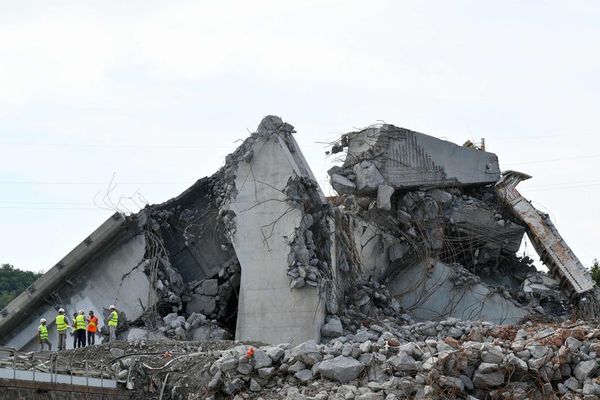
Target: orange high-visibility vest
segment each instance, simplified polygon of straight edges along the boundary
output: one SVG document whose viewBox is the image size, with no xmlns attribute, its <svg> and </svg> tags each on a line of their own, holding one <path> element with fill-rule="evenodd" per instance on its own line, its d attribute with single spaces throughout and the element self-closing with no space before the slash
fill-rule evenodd
<svg viewBox="0 0 600 400">
<path fill-rule="evenodd" d="M 87 331 L 92 332 L 96 332 L 97 330 L 98 318 L 95 316 L 91 317 L 88 317 L 88 320 Z"/>
</svg>

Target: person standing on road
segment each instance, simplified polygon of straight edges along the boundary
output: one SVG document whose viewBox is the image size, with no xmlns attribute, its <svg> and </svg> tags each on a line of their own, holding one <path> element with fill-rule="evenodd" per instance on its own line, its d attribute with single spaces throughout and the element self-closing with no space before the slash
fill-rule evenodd
<svg viewBox="0 0 600 400">
<path fill-rule="evenodd" d="M 86 322 L 84 310 L 80 310 L 78 315 L 76 317 L 76 330 L 77 346 L 78 348 L 86 346 Z"/>
<path fill-rule="evenodd" d="M 118 313 L 115 305 L 111 305 L 108 310 L 111 310 L 108 321 L 109 333 L 109 342 L 112 342 L 116 340 L 116 332 L 118 324 Z"/>
<path fill-rule="evenodd" d="M 58 351 L 66 350 L 66 340 L 69 323 L 68 319 L 65 314 L 65 310 L 61 307 L 58 311 L 58 314 L 55 319 L 55 323 L 57 328 L 58 338 Z"/>
<path fill-rule="evenodd" d="M 44 344 L 48 346 L 48 350 L 51 351 L 52 346 L 48 338 L 48 332 L 46 324 L 47 323 L 46 319 L 42 318 L 40 321 L 40 325 L 38 328 L 38 333 L 37 335 L 39 339 L 40 347 L 40 352 L 42 352 L 44 348 Z"/>
<path fill-rule="evenodd" d="M 87 342 L 88 346 L 95 345 L 95 338 L 97 330 L 98 320 L 98 319 L 94 314 L 93 310 L 89 310 L 89 315 L 87 319 Z"/>
</svg>

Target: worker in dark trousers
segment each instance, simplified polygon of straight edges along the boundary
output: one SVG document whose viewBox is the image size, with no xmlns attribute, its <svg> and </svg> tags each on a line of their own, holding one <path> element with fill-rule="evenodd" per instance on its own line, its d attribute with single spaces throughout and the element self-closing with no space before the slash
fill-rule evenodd
<svg viewBox="0 0 600 400">
<path fill-rule="evenodd" d="M 95 338 L 97 330 L 98 320 L 98 319 L 94 314 L 94 313 L 91 309 L 89 312 L 89 316 L 87 319 L 87 342 L 88 346 L 93 345 L 95 345 Z"/>
<path fill-rule="evenodd" d="M 73 337 L 73 349 L 77 348 L 78 337 L 77 334 L 76 319 L 78 314 L 76 313 L 77 312 L 73 313 L 73 320 L 71 324 L 71 334 Z"/>
<path fill-rule="evenodd" d="M 86 320 L 84 311 L 81 309 L 75 319 L 76 321 L 76 330 L 77 346 L 78 348 L 86 346 Z"/>
</svg>

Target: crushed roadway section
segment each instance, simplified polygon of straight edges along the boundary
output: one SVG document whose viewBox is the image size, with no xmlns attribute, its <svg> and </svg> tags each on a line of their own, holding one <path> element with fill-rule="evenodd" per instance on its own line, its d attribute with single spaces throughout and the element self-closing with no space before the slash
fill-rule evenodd
<svg viewBox="0 0 600 400">
<path fill-rule="evenodd" d="M 516 173 L 501 174 L 498 156 L 470 143 L 462 146 L 392 125 L 379 125 L 342 135 L 330 152 L 342 154 L 339 165 L 327 171 L 337 195 L 326 199 L 296 142 L 294 126 L 268 115 L 213 176 L 201 179 L 179 196 L 131 215 L 116 214 L 0 313 L 0 333 L 3 344 L 23 350 L 34 350 L 36 323 L 42 316 L 49 320 L 50 338 L 56 337 L 53 315 L 60 306 L 70 310 L 90 309 L 107 319 L 106 305 L 116 303 L 120 314 L 119 338 L 126 342 L 63 353 L 59 357 L 102 358 L 101 370 L 109 370 L 141 396 L 181 399 L 236 397 L 241 398 L 381 399 L 420 398 L 501 398 L 508 392 L 533 398 L 593 396 L 598 392 L 596 356 L 597 328 L 594 324 L 564 322 L 570 320 L 593 320 L 599 316 L 599 291 L 549 219 L 538 212 L 514 189 Z M 516 256 L 525 234 L 529 235 L 551 273 L 537 271 L 530 258 Z M 106 353 L 119 354 L 118 360 L 110 360 Z M 251 358 L 247 354 L 249 345 L 256 349 Z M 141 354 L 146 347 L 159 354 Z"/>
</svg>

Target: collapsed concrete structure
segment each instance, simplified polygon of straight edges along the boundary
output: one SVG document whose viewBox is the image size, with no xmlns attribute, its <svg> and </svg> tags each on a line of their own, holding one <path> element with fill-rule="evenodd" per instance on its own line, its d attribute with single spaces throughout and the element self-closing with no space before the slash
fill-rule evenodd
<svg viewBox="0 0 600 400">
<path fill-rule="evenodd" d="M 342 165 L 330 169 L 331 185 L 340 195 L 326 199 L 293 137 L 294 128 L 277 117 L 268 116 L 242 145 L 226 158 L 225 166 L 212 176 L 201 179 L 181 195 L 162 204 L 149 206 L 133 216 L 116 213 L 0 313 L 0 343 L 20 349 L 32 349 L 39 317 L 53 321 L 59 306 L 71 311 L 88 308 L 106 316 L 108 304 L 117 304 L 122 322 L 119 334 L 122 339 L 165 338 L 204 340 L 230 338 L 276 343 L 299 343 L 356 331 L 361 325 L 384 318 L 407 322 L 453 318 L 514 324 L 528 317 L 563 319 L 575 314 L 587 319 L 598 316 L 597 290 L 589 275 L 550 222 L 515 191 L 515 173 L 502 176 L 496 155 L 477 148 L 462 146 L 390 125 L 375 126 L 345 135 L 333 147 L 333 153 L 347 151 Z M 530 259 L 516 256 L 524 234 L 528 234 L 552 275 L 535 270 Z M 55 328 L 52 321 L 49 326 L 51 338 Z"/>
</svg>

